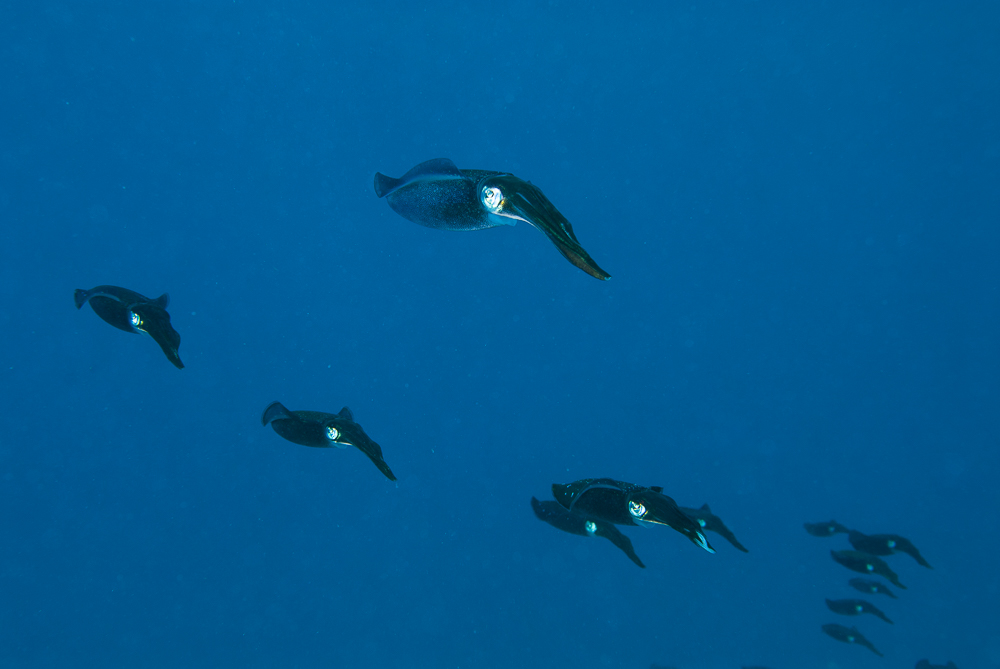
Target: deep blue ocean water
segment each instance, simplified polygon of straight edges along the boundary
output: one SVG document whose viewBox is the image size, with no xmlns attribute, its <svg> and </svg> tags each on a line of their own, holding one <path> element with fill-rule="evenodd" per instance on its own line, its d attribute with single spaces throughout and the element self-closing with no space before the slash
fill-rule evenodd
<svg viewBox="0 0 1000 669">
<path fill-rule="evenodd" d="M 971 668 L 1000 667 L 997 511 L 1000 499 L 1000 6 L 991 2 L 426 3 L 269 1 L 138 2 L 0 2 L 0 363 L 5 408 L 0 425 L 0 667 L 631 667 L 910 668 L 921 658 Z M 396 215 L 372 190 L 375 171 L 395 176 L 437 156 L 469 168 L 509 171 L 541 187 L 612 280 L 600 283 L 572 266 L 530 225 L 455 233 L 421 227 Z M 533 517 L 529 498 L 551 499 L 550 486 L 589 476 L 660 486 L 683 506 L 709 504 L 751 551 L 741 554 L 716 534 L 712 556 L 668 528 L 623 528 L 648 568 L 640 570 L 607 541 L 563 534 Z M 901 555 L 886 558 L 909 589 L 874 600 L 896 623 L 831 614 L 823 599 L 858 596 L 828 550 L 849 547 L 843 535 L 816 539 L 801 524 L 832 519 L 865 532 L 899 533 L 915 542 L 934 570 Z M 185 370 L 173 368 L 150 338 L 121 333 L 72 303 L 73 289 L 120 285 L 152 297 L 168 291 Z M 358 450 L 309 450 L 260 425 L 260 411 L 274 399 L 293 409 L 352 410 L 400 479 L 390 483 Z M 827 638 L 820 625 L 855 624 L 886 657 Z"/>
</svg>

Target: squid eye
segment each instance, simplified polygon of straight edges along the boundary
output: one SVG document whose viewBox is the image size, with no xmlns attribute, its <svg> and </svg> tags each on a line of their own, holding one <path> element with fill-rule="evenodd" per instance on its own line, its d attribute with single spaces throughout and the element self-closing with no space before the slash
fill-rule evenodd
<svg viewBox="0 0 1000 669">
<path fill-rule="evenodd" d="M 697 521 L 702 528 L 706 527 L 707 523 L 702 519 L 697 519 Z"/>
<path fill-rule="evenodd" d="M 503 202 L 503 195 L 500 189 L 496 187 L 487 187 L 482 190 L 481 197 L 484 206 L 491 212 L 497 212 L 502 208 Z"/>
<path fill-rule="evenodd" d="M 131 325 L 136 329 L 140 329 L 142 325 L 142 320 L 140 316 L 135 311 L 130 311 L 129 313 Z"/>
<path fill-rule="evenodd" d="M 340 436 L 340 431 L 336 428 L 332 426 L 328 426 L 326 429 L 327 437 L 329 441 L 337 441 Z"/>
<path fill-rule="evenodd" d="M 889 540 L 888 543 L 888 547 L 891 548 L 895 548 L 896 546 L 896 542 L 892 540 Z"/>
<path fill-rule="evenodd" d="M 594 534 L 597 528 L 595 523 L 592 521 L 586 521 L 585 528 L 588 534 Z"/>
<path fill-rule="evenodd" d="M 629 511 L 631 515 L 637 518 L 642 518 L 646 513 L 646 508 L 642 503 L 634 501 L 629 501 Z"/>
</svg>

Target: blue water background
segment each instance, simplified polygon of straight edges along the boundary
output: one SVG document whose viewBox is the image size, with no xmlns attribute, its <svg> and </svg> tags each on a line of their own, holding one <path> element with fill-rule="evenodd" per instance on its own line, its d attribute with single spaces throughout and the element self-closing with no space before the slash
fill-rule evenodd
<svg viewBox="0 0 1000 669">
<path fill-rule="evenodd" d="M 922 657 L 963 667 L 1000 667 L 998 536 L 1000 453 L 1000 5 L 990 2 L 409 3 L 52 1 L 0 3 L 0 223 L 0 667 L 636 667 L 911 667 Z M 372 192 L 375 171 L 395 176 L 435 156 L 465 167 L 509 171 L 541 187 L 612 280 L 600 283 L 567 263 L 543 235 L 525 224 L 466 234 L 422 228 L 399 217 Z M 711 556 L 668 528 L 626 528 L 645 571 L 604 540 L 570 536 L 534 519 L 528 500 L 550 498 L 550 485 L 596 475 L 661 486 L 683 506 L 710 504 L 751 551 L 741 554 L 715 534 Z M 896 623 L 837 617 L 822 599 L 856 596 L 827 552 L 848 542 L 807 536 L 801 523 L 832 518 L 866 532 L 896 532 L 912 539 L 935 569 L 923 569 L 905 555 L 888 558 L 908 591 L 874 600 Z M 358 451 L 307 450 L 260 426 L 259 412 L 274 399 L 293 409 L 353 410 L 400 480 L 390 483 Z M 168 291 L 185 370 L 174 369 L 148 337 L 128 335 L 73 307 L 72 291 L 116 284 L 153 297 Z M 833 641 L 818 629 L 827 622 L 856 624 L 887 657 Z"/>
</svg>

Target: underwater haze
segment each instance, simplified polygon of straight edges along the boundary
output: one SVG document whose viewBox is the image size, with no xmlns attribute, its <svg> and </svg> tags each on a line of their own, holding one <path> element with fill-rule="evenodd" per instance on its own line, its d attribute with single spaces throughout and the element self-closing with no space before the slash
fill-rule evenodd
<svg viewBox="0 0 1000 669">
<path fill-rule="evenodd" d="M 15 0 L 0 3 L 0 368 L 4 407 L 0 429 L 0 667 L 634 668 L 909 669 L 922 659 L 967 669 L 1000 668 L 1000 536 L 1000 46 L 1000 5 L 994 2 L 423 2 Z M 372 188 L 376 171 L 394 178 L 437 157 L 463 169 L 511 173 L 542 190 L 610 280 L 588 277 L 528 222 L 469 232 L 432 229 L 402 218 Z M 710 506 L 749 552 L 710 532 L 712 555 L 669 527 L 620 527 L 645 569 L 602 537 L 573 536 L 535 518 L 530 499 L 553 500 L 552 486 L 598 476 L 662 489 L 682 507 Z M 914 543 L 933 570 L 902 554 L 883 557 L 907 589 L 889 585 L 898 599 L 858 593 L 829 551 L 851 549 L 846 534 L 812 537 L 802 525 L 832 519 L 867 534 L 898 534 Z M 73 302 L 74 289 L 120 286 L 153 299 L 166 292 L 184 369 L 172 365 L 150 337 L 122 332 Z M 292 411 L 351 412 L 399 479 L 391 482 L 358 448 L 307 448 L 261 425 L 261 413 L 276 400 Z M 893 620 L 834 614 L 823 601 L 866 598 Z M 856 627 L 885 657 L 822 632 L 830 623 Z"/>
</svg>

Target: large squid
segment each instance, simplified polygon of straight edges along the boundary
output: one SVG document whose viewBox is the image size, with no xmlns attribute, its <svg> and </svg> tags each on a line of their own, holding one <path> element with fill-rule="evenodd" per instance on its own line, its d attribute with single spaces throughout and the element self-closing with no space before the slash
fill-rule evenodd
<svg viewBox="0 0 1000 669">
<path fill-rule="evenodd" d="M 604 280 L 611 276 L 599 267 L 579 243 L 568 220 L 555 208 L 538 187 L 511 174 L 497 171 L 460 169 L 449 159 L 439 158 L 419 164 L 397 179 L 376 172 L 374 186 L 378 198 L 385 198 L 392 209 L 407 220 L 432 228 L 451 230 L 477 230 L 503 225 L 514 225 L 520 220 L 541 230 L 571 263 L 593 277 Z"/>
</svg>

